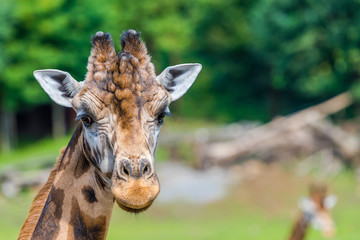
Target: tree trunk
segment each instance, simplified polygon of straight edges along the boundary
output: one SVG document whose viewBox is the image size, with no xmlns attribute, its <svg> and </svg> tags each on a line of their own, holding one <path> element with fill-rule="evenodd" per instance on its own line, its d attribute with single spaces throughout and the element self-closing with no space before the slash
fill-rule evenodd
<svg viewBox="0 0 360 240">
<path fill-rule="evenodd" d="M 65 135 L 66 131 L 65 122 L 65 115 L 64 108 L 54 103 L 52 103 L 52 134 L 53 138 L 61 137 L 61 136 Z"/>
<path fill-rule="evenodd" d="M 201 151 L 206 155 L 200 156 L 199 155 L 200 161 L 209 161 L 213 163 L 228 163 L 242 156 L 250 154 L 260 147 L 263 147 L 267 144 L 271 146 L 276 143 L 276 140 L 279 136 L 293 132 L 321 120 L 329 115 L 344 109 L 352 104 L 353 100 L 349 92 L 345 92 L 324 102 L 286 117 L 279 117 L 264 125 L 253 129 L 243 136 L 233 140 L 224 142 L 216 142 L 208 144 L 205 150 Z M 353 153 L 352 149 L 345 152 Z"/>
<path fill-rule="evenodd" d="M 270 118 L 271 119 L 279 115 L 280 111 L 280 91 L 278 91 L 272 88 L 271 87 L 268 91 L 268 95 L 269 103 L 268 110 L 268 114 Z"/>
<path fill-rule="evenodd" d="M 17 141 L 17 130 L 16 117 L 15 113 L 12 112 L 2 111 L 0 115 L 1 133 L 1 151 L 6 152 L 8 152 L 14 149 L 16 145 Z"/>
</svg>

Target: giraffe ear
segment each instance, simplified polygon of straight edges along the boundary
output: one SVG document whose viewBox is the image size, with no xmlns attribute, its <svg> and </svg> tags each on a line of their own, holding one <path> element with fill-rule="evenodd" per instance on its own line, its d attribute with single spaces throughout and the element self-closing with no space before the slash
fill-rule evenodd
<svg viewBox="0 0 360 240">
<path fill-rule="evenodd" d="M 337 197 L 334 195 L 328 195 L 324 200 L 324 207 L 327 209 L 331 209 L 336 205 L 337 201 Z"/>
<path fill-rule="evenodd" d="M 162 84 L 162 85 L 170 94 L 173 102 L 178 99 L 185 94 L 187 90 L 191 87 L 201 70 L 203 65 L 196 63 L 191 64 L 182 64 L 168 67 L 157 77 L 157 81 Z"/>
<path fill-rule="evenodd" d="M 41 86 L 54 102 L 62 106 L 67 107 L 72 107 L 72 100 L 75 95 L 79 92 L 82 86 L 82 82 L 78 82 L 68 73 L 63 71 L 51 69 L 44 70 L 37 70 L 33 72 L 34 76 Z"/>
<path fill-rule="evenodd" d="M 315 206 L 314 202 L 309 198 L 307 197 L 303 197 L 299 199 L 298 205 L 300 209 L 304 212 L 310 213 L 314 211 L 315 210 Z"/>
</svg>

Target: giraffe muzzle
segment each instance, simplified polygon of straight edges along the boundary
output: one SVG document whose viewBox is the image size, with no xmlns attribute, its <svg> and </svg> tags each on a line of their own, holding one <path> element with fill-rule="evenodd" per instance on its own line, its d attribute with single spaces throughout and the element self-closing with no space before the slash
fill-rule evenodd
<svg viewBox="0 0 360 240">
<path fill-rule="evenodd" d="M 112 185 L 111 190 L 113 194 L 118 205 L 123 209 L 130 212 L 137 213 L 145 210 L 150 207 L 153 202 L 159 194 L 160 188 L 158 178 L 150 162 L 146 159 L 141 159 L 137 161 L 132 161 L 128 159 L 124 159 L 119 162 L 114 170 L 112 181 Z"/>
</svg>

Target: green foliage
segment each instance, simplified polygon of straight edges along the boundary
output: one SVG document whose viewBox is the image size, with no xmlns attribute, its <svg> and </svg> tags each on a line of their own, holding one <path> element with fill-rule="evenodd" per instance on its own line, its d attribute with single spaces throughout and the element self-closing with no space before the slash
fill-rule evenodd
<svg viewBox="0 0 360 240">
<path fill-rule="evenodd" d="M 93 27 L 101 27 L 103 13 L 96 6 L 88 1 L 79 9 L 73 1 L 21 1 L 19 0 L 11 3 L 12 12 L 11 21 L 6 21 L 8 26 L 11 30 L 12 35 L 5 34 L 7 38 L 3 41 L 2 48 L 6 61 L 6 66 L 0 74 L 1 83 L 5 86 L 1 89 L 1 93 L 3 104 L 3 108 L 7 110 L 16 110 L 27 105 L 43 103 L 49 101 L 48 97 L 42 91 L 32 76 L 33 71 L 40 68 L 60 68 L 71 72 L 76 77 L 84 75 L 86 62 L 86 56 L 89 51 L 89 37 L 93 32 Z M 81 18 L 81 11 L 88 13 L 87 18 Z"/>
<path fill-rule="evenodd" d="M 269 89 L 277 93 L 282 109 L 293 109 L 299 102 L 305 103 L 325 99 L 353 88 L 358 84 L 359 74 L 359 52 L 358 47 L 360 43 L 360 19 L 357 13 L 360 9 L 359 1 L 313 0 L 296 1 L 286 0 L 260 1 L 249 14 L 254 35 L 254 51 L 260 58 L 260 67 L 267 69 L 266 84 Z"/>
<path fill-rule="evenodd" d="M 122 31 L 131 28 L 141 31 L 151 53 L 159 74 L 166 66 L 187 62 L 199 62 L 203 64 L 203 70 L 194 86 L 182 101 L 174 104 L 175 110 L 188 117 L 201 117 L 213 120 L 228 121 L 243 119 L 255 119 L 266 120 L 277 114 L 287 114 L 350 89 L 358 96 L 360 53 L 360 18 L 357 13 L 360 9 L 360 1 L 314 0 L 293 1 L 289 0 L 246 0 L 240 1 L 204 0 L 194 1 L 190 0 L 158 1 L 142 0 L 134 1 L 58 0 L 2 0 L 0 10 L 0 20 L 4 23 L 0 27 L 0 102 L 4 110 L 17 110 L 31 105 L 50 102 L 33 78 L 32 71 L 41 68 L 56 68 L 68 71 L 77 79 L 82 80 L 86 70 L 86 64 L 90 48 L 90 36 L 99 30 L 112 33 L 117 49 L 121 49 L 118 40 Z"/>
<path fill-rule="evenodd" d="M 64 136 L 64 137 L 53 139 L 43 139 L 43 140 L 31 143 L 15 151 L 10 152 L 6 153 L 0 153 L 0 168 L 8 165 L 15 165 L 21 169 L 22 167 L 37 166 L 45 163 L 51 162 L 55 162 L 60 153 L 60 149 L 66 146 L 69 142 L 70 136 Z"/>
</svg>

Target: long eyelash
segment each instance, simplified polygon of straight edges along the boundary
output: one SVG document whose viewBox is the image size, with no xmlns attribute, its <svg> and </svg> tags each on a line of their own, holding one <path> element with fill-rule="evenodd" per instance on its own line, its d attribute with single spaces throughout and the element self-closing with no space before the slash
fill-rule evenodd
<svg viewBox="0 0 360 240">
<path fill-rule="evenodd" d="M 85 114 L 79 114 L 81 115 L 77 115 L 75 119 L 76 121 L 81 119 L 83 117 L 87 115 Z"/>
<path fill-rule="evenodd" d="M 95 121 L 96 117 L 95 116 L 91 114 L 86 112 L 87 111 L 80 111 L 76 117 L 75 118 L 76 121 L 81 119 L 82 118 L 86 116 L 88 116 Z"/>
</svg>

